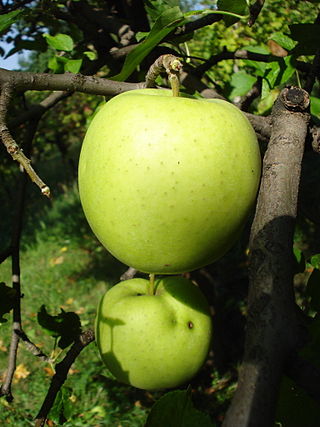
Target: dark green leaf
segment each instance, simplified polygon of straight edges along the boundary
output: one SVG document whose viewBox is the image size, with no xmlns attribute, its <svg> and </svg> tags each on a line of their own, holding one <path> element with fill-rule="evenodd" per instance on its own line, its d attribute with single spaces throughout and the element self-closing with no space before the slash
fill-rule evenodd
<svg viewBox="0 0 320 427">
<path fill-rule="evenodd" d="M 219 0 L 217 4 L 219 12 L 220 11 L 225 11 L 233 13 L 240 15 L 247 15 L 249 12 L 246 0 Z M 229 26 L 233 24 L 239 20 L 240 19 L 235 17 L 229 16 L 224 16 L 224 21 L 227 26 Z"/>
<path fill-rule="evenodd" d="M 310 305 L 312 309 L 318 312 L 320 312 L 320 270 L 319 270 L 315 268 L 312 272 L 309 278 L 307 283 L 307 287 L 306 291 L 307 295 L 311 297 Z"/>
<path fill-rule="evenodd" d="M 14 305 L 15 300 L 16 296 L 16 290 L 12 288 L 5 285 L 5 283 L 1 282 L 0 283 L 0 323 L 4 323 L 8 321 L 3 316 L 3 315 L 10 312 Z"/>
<path fill-rule="evenodd" d="M 43 36 L 46 40 L 48 45 L 53 48 L 60 51 L 66 51 L 68 52 L 73 50 L 74 46 L 73 40 L 72 39 L 69 35 L 60 33 L 54 36 L 52 36 L 48 34 L 43 34 Z"/>
<path fill-rule="evenodd" d="M 81 332 L 81 325 L 79 317 L 76 313 L 72 312 L 65 312 L 62 308 L 60 313 L 55 316 L 50 315 L 47 311 L 45 305 L 42 305 L 37 317 L 39 325 L 50 335 L 56 338 L 61 337 L 58 343 L 59 347 L 63 349 L 70 345 L 77 338 Z"/>
<path fill-rule="evenodd" d="M 150 17 L 152 21 L 155 21 L 166 9 L 180 6 L 180 1 L 178 0 L 145 0 L 144 4 L 146 11 Z"/>
<path fill-rule="evenodd" d="M 187 390 L 178 390 L 167 393 L 154 404 L 148 417 L 146 422 L 145 427 L 191 427 L 199 426 L 204 427 L 214 427 L 209 416 L 196 409 L 193 405 L 191 398 L 191 393 L 189 389 Z"/>
<path fill-rule="evenodd" d="M 304 272 L 306 267 L 306 264 L 303 252 L 299 249 L 295 247 L 293 248 L 294 260 L 294 272 L 295 274 Z"/>
<path fill-rule="evenodd" d="M 21 15 L 22 11 L 23 10 L 16 10 L 14 11 L 13 11 L 3 15 L 0 15 L 0 33 L 1 33 L 9 28 L 12 24 L 18 20 L 19 15 Z"/>
<path fill-rule="evenodd" d="M 280 387 L 277 406 L 275 427 L 313 427 L 319 425 L 319 416 L 320 404 L 310 397 L 303 388 L 301 388 L 289 378 L 283 376 Z"/>
<path fill-rule="evenodd" d="M 294 24 L 289 26 L 290 30 L 292 39 L 298 41 L 298 45 L 293 49 L 293 53 L 300 55 L 312 55 L 316 54 L 319 49 L 320 33 L 320 24 Z"/>
<path fill-rule="evenodd" d="M 39 40 L 20 40 L 16 43 L 14 48 L 10 50 L 6 56 L 6 58 L 7 58 L 16 53 L 22 50 L 35 50 L 40 52 L 44 52 L 47 48 L 47 46 L 43 39 Z"/>
<path fill-rule="evenodd" d="M 174 7 L 164 11 L 158 18 L 155 23 L 146 39 L 133 50 L 127 56 L 122 69 L 119 74 L 110 79 L 121 81 L 125 81 L 132 73 L 141 62 L 156 45 L 175 28 L 185 22 L 179 7 Z"/>
<path fill-rule="evenodd" d="M 72 393 L 70 389 L 63 385 L 57 394 L 53 405 L 48 415 L 48 419 L 54 422 L 58 425 L 61 425 L 67 421 L 71 417 L 72 413 L 72 403 L 70 399 Z"/>
</svg>

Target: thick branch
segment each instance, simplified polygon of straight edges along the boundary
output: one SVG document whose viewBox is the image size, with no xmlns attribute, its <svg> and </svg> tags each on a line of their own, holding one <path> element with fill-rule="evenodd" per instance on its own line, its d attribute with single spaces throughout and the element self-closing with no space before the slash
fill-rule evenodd
<svg viewBox="0 0 320 427">
<path fill-rule="evenodd" d="M 145 87 L 145 83 L 135 83 L 119 82 L 91 76 L 86 76 L 79 74 L 74 74 L 70 73 L 60 74 L 33 73 L 27 72 L 9 71 L 4 69 L 0 69 L 0 85 L 7 83 L 11 84 L 15 90 L 21 91 L 32 90 L 40 90 L 75 91 L 105 96 L 110 95 L 116 95 L 126 91 Z"/>
<path fill-rule="evenodd" d="M 45 399 L 37 416 L 35 423 L 35 427 L 40 427 L 44 426 L 49 412 L 55 400 L 57 394 L 66 380 L 70 367 L 83 349 L 92 342 L 94 341 L 94 334 L 92 330 L 87 330 L 80 335 L 79 340 L 74 343 L 66 355 L 64 359 L 60 363 L 56 365 L 56 372 L 52 379 L 51 384 Z"/>
<path fill-rule="evenodd" d="M 272 111 L 272 136 L 263 163 L 263 175 L 257 205 L 256 213 L 251 232 L 250 245 L 251 254 L 250 275 L 249 308 L 244 360 L 239 375 L 238 387 L 224 423 L 223 427 L 268 427 L 273 426 L 278 389 L 285 361 L 296 348 L 300 333 L 294 300 L 293 285 L 292 250 L 294 225 L 297 209 L 297 202 L 301 165 L 309 118 L 307 111 L 309 100 L 307 92 L 297 88 L 287 88 L 282 91 Z"/>
</svg>

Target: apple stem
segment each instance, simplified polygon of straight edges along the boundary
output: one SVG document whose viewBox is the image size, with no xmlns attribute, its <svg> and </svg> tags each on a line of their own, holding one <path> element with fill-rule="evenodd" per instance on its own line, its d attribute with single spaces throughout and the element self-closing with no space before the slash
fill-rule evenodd
<svg viewBox="0 0 320 427">
<path fill-rule="evenodd" d="M 146 78 L 145 87 L 155 87 L 155 81 L 158 76 L 163 71 L 167 72 L 168 77 L 172 90 L 173 96 L 179 96 L 179 88 L 180 84 L 179 79 L 179 74 L 182 69 L 182 64 L 179 59 L 175 56 L 171 54 L 166 54 L 160 56 L 151 66 L 147 73 Z"/>
<path fill-rule="evenodd" d="M 155 274 L 151 273 L 150 275 L 149 273 L 149 282 L 148 291 L 149 295 L 154 295 L 155 293 Z"/>
<path fill-rule="evenodd" d="M 179 92 L 180 84 L 178 76 L 175 74 L 170 74 L 169 76 L 170 86 L 171 84 L 172 93 L 174 97 L 178 97 L 179 96 Z"/>
</svg>

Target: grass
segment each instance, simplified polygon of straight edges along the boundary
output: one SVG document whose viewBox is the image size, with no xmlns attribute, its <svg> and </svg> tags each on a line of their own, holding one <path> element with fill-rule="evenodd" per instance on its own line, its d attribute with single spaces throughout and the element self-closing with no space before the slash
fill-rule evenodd
<svg viewBox="0 0 320 427">
<path fill-rule="evenodd" d="M 93 328 L 97 304 L 106 290 L 119 281 L 119 277 L 127 268 L 112 257 L 96 240 L 85 219 L 81 207 L 75 177 L 56 154 L 44 164 L 36 168 L 53 190 L 54 196 L 52 201 L 43 198 L 34 184 L 28 184 L 27 199 L 21 245 L 22 323 L 27 336 L 47 354 L 55 355 L 55 340 L 45 332 L 37 322 L 37 313 L 43 303 L 50 315 L 58 315 L 62 307 L 65 311 L 75 312 L 80 316 L 82 329 Z M 63 425 L 67 427 L 101 426 L 116 427 L 139 427 L 144 425 L 148 413 L 153 404 L 164 392 L 151 393 L 118 383 L 102 364 L 94 342 L 84 349 L 73 365 L 63 389 L 65 409 L 68 419 Z M 47 392 L 53 372 L 49 364 L 38 360 L 21 344 L 19 348 L 16 374 L 13 385 L 14 402 L 8 404 L 5 399 L 0 399 L 0 425 L 31 426 Z M 193 397 L 196 408 L 216 415 L 215 419 L 219 425 L 235 388 L 235 376 L 223 376 L 208 363 L 192 382 Z M 0 223 L 0 232 L 3 249 L 8 244 L 12 227 L 11 212 L 15 204 L 16 188 L 11 184 L 0 186 L 0 204 L 5 214 Z M 9 322 L 0 325 L 0 380 L 6 368 L 10 338 L 10 315 L 5 315 Z M 0 281 L 11 284 L 11 267 L 9 259 L 0 265 Z M 56 414 L 51 413 L 49 426 L 61 425 Z M 223 316 L 228 317 L 228 309 Z M 64 357 L 61 353 L 58 362 Z"/>
<path fill-rule="evenodd" d="M 48 311 L 52 315 L 57 315 L 62 307 L 65 311 L 75 311 L 80 317 L 83 329 L 93 328 L 96 309 L 99 300 L 106 290 L 118 281 L 126 267 L 117 261 L 97 242 L 89 228 L 83 215 L 76 185 L 72 179 L 68 181 L 57 167 L 54 174 L 60 178 L 55 188 L 59 188 L 52 202 L 48 202 L 41 197 L 37 189 L 30 185 L 21 244 L 21 280 L 23 296 L 22 303 L 23 328 L 29 338 L 47 354 L 53 354 L 55 340 L 45 332 L 37 322 L 37 313 L 43 303 Z M 143 426 L 147 413 L 154 400 L 153 396 L 146 393 L 121 384 L 113 380 L 100 361 L 95 343 L 92 343 L 82 352 L 73 365 L 64 387 L 67 394 L 69 419 L 64 426 Z M 39 360 L 20 345 L 19 349 L 16 374 L 13 385 L 14 402 L 8 404 L 5 399 L 0 399 L 0 425 L 14 425 L 23 426 L 34 425 L 34 419 L 48 389 L 53 372 L 50 365 Z M 6 314 L 8 322 L 0 325 L 0 377 L 6 369 L 10 338 L 10 315 Z M 10 286 L 11 280 L 11 262 L 8 258 L 0 267 L 0 280 Z M 9 242 L 10 226 L 7 221 L 0 231 L 4 242 Z M 8 212 L 11 206 L 7 205 L 8 198 L 2 194 L 0 200 Z M 59 360 L 65 355 L 61 354 Z"/>
</svg>

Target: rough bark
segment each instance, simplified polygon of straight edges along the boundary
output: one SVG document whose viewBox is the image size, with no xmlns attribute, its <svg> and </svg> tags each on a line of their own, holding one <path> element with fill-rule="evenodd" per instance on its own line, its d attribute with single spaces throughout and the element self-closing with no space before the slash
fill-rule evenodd
<svg viewBox="0 0 320 427">
<path fill-rule="evenodd" d="M 254 221 L 251 232 L 250 245 L 251 256 L 250 271 L 250 284 L 247 327 L 244 360 L 239 375 L 239 384 L 223 425 L 225 427 L 273 427 L 279 385 L 286 360 L 295 349 L 299 342 L 300 326 L 294 299 L 293 284 L 293 263 L 292 246 L 302 159 L 309 118 L 308 112 L 309 98 L 307 92 L 297 88 L 286 88 L 281 93 L 272 110 L 272 132 L 270 142 L 263 163 L 263 173 Z"/>
</svg>

